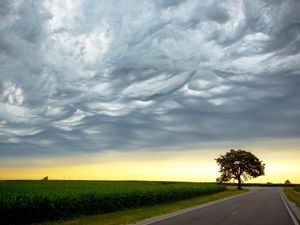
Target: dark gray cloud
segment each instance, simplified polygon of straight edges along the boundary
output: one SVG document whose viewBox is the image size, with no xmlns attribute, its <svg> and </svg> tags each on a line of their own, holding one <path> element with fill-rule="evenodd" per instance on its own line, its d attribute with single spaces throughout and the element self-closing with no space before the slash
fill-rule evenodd
<svg viewBox="0 0 300 225">
<path fill-rule="evenodd" d="M 300 138 L 300 15 L 300 2 L 295 0 L 277 1 L 198 1 L 194 0 L 180 1 L 97 1 L 93 0 L 79 1 L 27 1 L 16 0 L 0 2 L 0 155 L 6 156 L 21 155 L 59 155 L 110 150 L 180 149 L 229 142 L 233 143 L 260 138 L 271 139 Z"/>
</svg>

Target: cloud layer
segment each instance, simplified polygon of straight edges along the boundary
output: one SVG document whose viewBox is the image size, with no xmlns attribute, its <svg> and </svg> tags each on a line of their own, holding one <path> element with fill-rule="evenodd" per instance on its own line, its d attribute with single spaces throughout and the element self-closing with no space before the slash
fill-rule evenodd
<svg viewBox="0 0 300 225">
<path fill-rule="evenodd" d="M 39 1 L 3 0 L 0 4 L 0 155 L 56 155 L 111 150 L 129 150 L 197 147 L 225 141 L 233 142 L 261 138 L 300 138 L 300 13 L 300 2 L 295 0 L 277 1 L 199 1 L 195 0 L 179 1 L 115 1 L 77 0 L 57 1 L 51 0 Z"/>
</svg>

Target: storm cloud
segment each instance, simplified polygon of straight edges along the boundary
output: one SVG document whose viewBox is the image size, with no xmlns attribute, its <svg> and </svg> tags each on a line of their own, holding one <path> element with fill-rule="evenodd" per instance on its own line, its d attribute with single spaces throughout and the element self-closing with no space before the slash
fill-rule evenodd
<svg viewBox="0 0 300 225">
<path fill-rule="evenodd" d="M 0 156 L 25 155 L 54 155 L 113 150 L 153 150 L 194 148 L 225 142 L 235 143 L 242 140 L 300 138 L 300 2 L 296 0 L 274 1 L 229 0 L 225 1 L 144 1 L 122 0 L 118 1 L 74 0 L 60 1 L 48 0 L 42 1 L 2 0 L 0 4 Z"/>
</svg>

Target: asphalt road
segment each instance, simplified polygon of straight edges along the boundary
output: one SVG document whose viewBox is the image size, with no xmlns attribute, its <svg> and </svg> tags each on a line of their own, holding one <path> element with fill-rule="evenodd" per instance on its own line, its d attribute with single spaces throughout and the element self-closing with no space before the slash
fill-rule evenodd
<svg viewBox="0 0 300 225">
<path fill-rule="evenodd" d="M 153 225 L 296 225 L 293 221 L 280 195 L 280 188 L 271 188 L 256 188 L 250 193 L 243 195 L 214 204 L 179 215 L 168 218 L 155 222 L 146 224 Z"/>
</svg>

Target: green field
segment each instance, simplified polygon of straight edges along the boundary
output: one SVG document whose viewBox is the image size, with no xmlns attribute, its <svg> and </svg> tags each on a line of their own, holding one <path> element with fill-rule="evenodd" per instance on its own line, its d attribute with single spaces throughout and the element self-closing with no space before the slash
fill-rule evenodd
<svg viewBox="0 0 300 225">
<path fill-rule="evenodd" d="M 1 224 L 23 224 L 67 218 L 83 215 L 101 214 L 125 209 L 171 202 L 224 191 L 226 187 L 221 185 L 211 184 L 171 182 L 133 182 L 94 181 L 8 181 L 6 182 L 0 182 L 0 218 Z"/>
<path fill-rule="evenodd" d="M 293 188 L 295 191 L 300 192 L 300 186 L 297 186 Z"/>
<path fill-rule="evenodd" d="M 299 209 L 300 207 L 300 186 L 294 186 L 296 187 L 289 188 L 285 188 L 284 191 L 289 200 L 293 201 L 297 206 Z"/>
</svg>

